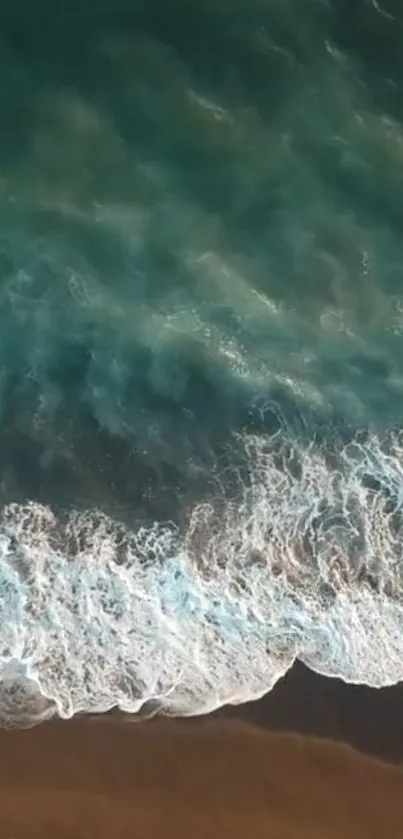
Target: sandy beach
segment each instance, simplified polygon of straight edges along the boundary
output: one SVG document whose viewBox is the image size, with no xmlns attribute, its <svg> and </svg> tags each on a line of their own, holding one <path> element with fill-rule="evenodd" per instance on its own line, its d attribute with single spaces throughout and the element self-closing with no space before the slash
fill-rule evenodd
<svg viewBox="0 0 403 839">
<path fill-rule="evenodd" d="M 277 839 L 372 839 L 401 837 L 403 818 L 403 770 L 363 756 L 347 746 L 299 736 L 274 734 L 238 721 L 210 719 L 190 722 L 159 720 L 135 724 L 104 718 L 63 723 L 50 723 L 27 731 L 3 731 L 0 736 L 0 839 L 71 839 L 111 839 L 175 839 L 182 837 Z"/>
<path fill-rule="evenodd" d="M 105 839 L 176 839 L 188 837 L 216 839 L 350 839 L 401 839 L 403 820 L 403 743 L 400 733 L 401 686 L 382 691 L 356 688 L 312 674 L 300 665 L 262 701 L 208 717 L 183 720 L 156 719 L 139 722 L 114 714 L 101 717 L 81 717 L 68 722 L 52 721 L 28 730 L 0 730 L 0 839 Z M 365 751 L 389 756 L 399 763 L 387 763 L 357 750 L 343 741 L 360 741 Z M 269 731 L 286 727 L 326 737 Z"/>
</svg>

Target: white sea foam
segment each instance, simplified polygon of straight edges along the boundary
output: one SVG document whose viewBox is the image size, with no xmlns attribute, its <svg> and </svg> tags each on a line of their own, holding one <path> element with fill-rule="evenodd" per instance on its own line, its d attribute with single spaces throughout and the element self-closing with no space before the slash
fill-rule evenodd
<svg viewBox="0 0 403 839">
<path fill-rule="evenodd" d="M 62 524 L 49 509 L 32 502 L 25 505 L 11 504 L 2 511 L 0 530 L 0 713 L 3 723 L 33 723 L 54 713 L 67 718 L 78 712 L 101 712 L 115 705 L 126 711 L 137 712 L 149 701 L 166 714 L 185 715 L 207 712 L 226 703 L 238 703 L 269 692 L 297 658 L 321 673 L 377 687 L 403 680 L 402 534 L 403 470 L 403 434 L 395 434 L 382 441 L 375 437 L 354 441 L 329 455 L 315 445 L 294 447 L 275 438 L 247 437 L 243 440 L 249 474 L 233 497 L 193 507 L 183 532 L 170 522 L 131 530 L 97 512 L 74 513 Z"/>
</svg>

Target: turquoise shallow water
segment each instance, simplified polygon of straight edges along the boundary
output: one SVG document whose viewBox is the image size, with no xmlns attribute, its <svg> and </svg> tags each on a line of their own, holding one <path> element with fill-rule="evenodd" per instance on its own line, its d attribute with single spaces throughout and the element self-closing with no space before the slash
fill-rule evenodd
<svg viewBox="0 0 403 839">
<path fill-rule="evenodd" d="M 150 705 L 166 713 L 192 714 L 269 691 L 297 657 L 319 672 L 380 687 L 403 679 L 402 535 L 403 469 L 403 138 L 401 105 L 403 16 L 397 3 L 257 0 L 199 4 L 99 0 L 87 4 L 18 2 L 0 13 L 0 441 L 0 608 L 1 712 L 4 719 L 26 720 L 119 706 L 133 712 Z"/>
</svg>

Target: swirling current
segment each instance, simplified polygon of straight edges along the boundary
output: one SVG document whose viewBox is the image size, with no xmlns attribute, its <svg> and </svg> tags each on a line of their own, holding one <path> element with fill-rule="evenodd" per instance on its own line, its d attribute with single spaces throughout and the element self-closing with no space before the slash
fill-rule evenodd
<svg viewBox="0 0 403 839">
<path fill-rule="evenodd" d="M 89 0 L 84 4 L 17 0 L 0 11 L 0 514 L 0 722 L 30 725 L 53 715 L 102 712 L 116 706 L 125 711 L 186 716 L 255 698 L 271 690 L 297 658 L 319 673 L 377 687 L 403 680 L 403 206 L 402 11 L 394 1 L 204 0 L 195 5 L 176 0 Z"/>
</svg>

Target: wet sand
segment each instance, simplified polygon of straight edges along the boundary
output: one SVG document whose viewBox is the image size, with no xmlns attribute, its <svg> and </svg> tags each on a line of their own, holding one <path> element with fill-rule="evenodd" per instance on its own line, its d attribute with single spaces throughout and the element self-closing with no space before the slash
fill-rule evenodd
<svg viewBox="0 0 403 839">
<path fill-rule="evenodd" d="M 333 740 L 347 742 L 362 752 L 387 761 L 403 764 L 403 683 L 378 690 L 362 685 L 347 684 L 339 679 L 325 677 L 313 672 L 298 661 L 273 690 L 259 701 L 232 708 L 223 709 L 219 714 L 245 720 L 273 731 L 292 732 L 329 738 Z"/>
<path fill-rule="evenodd" d="M 140 723 L 125 722 L 111 716 L 63 722 L 53 722 L 28 730 L 0 731 L 0 839 L 126 839 L 226 839 L 349 839 L 401 838 L 403 826 L 403 769 L 365 757 L 348 746 L 295 735 L 276 734 L 239 720 L 208 718 L 197 721 L 153 720 Z"/>
</svg>

